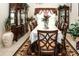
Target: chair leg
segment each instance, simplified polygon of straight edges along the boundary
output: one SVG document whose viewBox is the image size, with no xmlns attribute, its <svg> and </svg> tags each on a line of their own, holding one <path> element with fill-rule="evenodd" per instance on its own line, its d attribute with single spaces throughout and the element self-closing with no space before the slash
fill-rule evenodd
<svg viewBox="0 0 79 59">
<path fill-rule="evenodd" d="M 67 55 L 66 45 L 65 44 L 65 40 L 63 40 L 62 51 L 62 55 L 65 56 Z"/>
</svg>

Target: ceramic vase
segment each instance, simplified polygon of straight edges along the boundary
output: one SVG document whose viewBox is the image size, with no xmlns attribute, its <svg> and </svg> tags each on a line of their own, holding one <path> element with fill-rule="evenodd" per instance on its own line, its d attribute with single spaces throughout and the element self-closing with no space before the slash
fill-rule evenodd
<svg viewBox="0 0 79 59">
<path fill-rule="evenodd" d="M 9 31 L 9 32 L 4 33 L 2 37 L 3 46 L 6 47 L 11 47 L 13 42 L 14 34 L 13 33 Z"/>
</svg>

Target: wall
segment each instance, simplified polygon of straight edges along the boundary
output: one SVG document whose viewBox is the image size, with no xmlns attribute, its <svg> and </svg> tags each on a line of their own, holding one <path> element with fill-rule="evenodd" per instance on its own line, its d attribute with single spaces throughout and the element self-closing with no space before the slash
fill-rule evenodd
<svg viewBox="0 0 79 59">
<path fill-rule="evenodd" d="M 79 20 L 78 15 L 78 3 L 72 3 L 72 9 L 70 13 L 70 24 L 73 23 L 77 22 L 78 18 Z"/>
<path fill-rule="evenodd" d="M 4 23 L 8 15 L 9 5 L 8 3 L 0 3 L 0 48 L 2 46 L 2 42 L 1 37 L 4 32 L 5 32 Z"/>
</svg>

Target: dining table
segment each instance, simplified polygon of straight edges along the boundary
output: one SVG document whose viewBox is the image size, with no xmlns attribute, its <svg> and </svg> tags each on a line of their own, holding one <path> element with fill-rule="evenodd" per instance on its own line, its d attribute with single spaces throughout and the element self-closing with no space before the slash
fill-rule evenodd
<svg viewBox="0 0 79 59">
<path fill-rule="evenodd" d="M 36 26 L 34 30 L 31 32 L 30 37 L 31 44 L 35 42 L 37 39 L 38 41 L 38 35 L 37 30 L 47 31 L 51 31 L 58 30 L 57 42 L 61 44 L 62 42 L 63 36 L 61 31 L 55 26 L 53 26 L 46 28 L 43 26 Z"/>
</svg>

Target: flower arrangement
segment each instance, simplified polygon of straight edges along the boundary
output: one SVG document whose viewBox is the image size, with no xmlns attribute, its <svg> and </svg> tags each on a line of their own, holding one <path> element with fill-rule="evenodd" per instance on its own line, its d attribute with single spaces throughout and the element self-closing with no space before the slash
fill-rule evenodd
<svg viewBox="0 0 79 59">
<path fill-rule="evenodd" d="M 49 16 L 45 16 L 45 14 L 43 19 L 44 23 L 44 26 L 47 30 L 48 28 L 48 23 L 49 19 L 48 21 Z"/>
<path fill-rule="evenodd" d="M 43 21 L 48 21 L 49 16 L 46 16 L 44 15 Z"/>
</svg>

